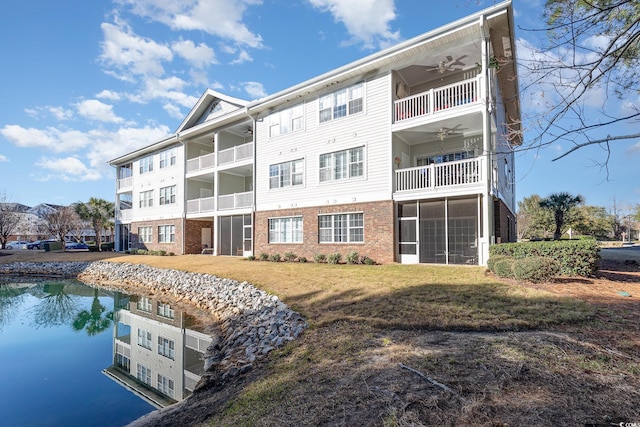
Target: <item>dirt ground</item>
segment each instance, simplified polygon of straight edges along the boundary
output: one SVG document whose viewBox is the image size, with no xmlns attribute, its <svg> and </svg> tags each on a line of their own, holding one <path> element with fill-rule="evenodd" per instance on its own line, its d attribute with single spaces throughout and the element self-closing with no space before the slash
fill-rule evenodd
<svg viewBox="0 0 640 427">
<path fill-rule="evenodd" d="M 508 332 L 478 332 L 423 330 L 385 330 L 350 322 L 340 322 L 308 330 L 294 343 L 270 356 L 269 360 L 233 382 L 202 388 L 180 404 L 153 413 L 135 422 L 133 426 L 192 426 L 203 425 L 258 426 L 306 425 L 321 426 L 429 426 L 434 425 L 539 426 L 544 425 L 593 426 L 640 422 L 640 250 L 602 250 L 601 266 L 595 277 L 580 279 L 559 279 L 551 283 L 512 285 L 528 286 L 585 301 L 595 309 L 593 319 L 581 324 L 557 325 L 544 330 Z M 295 367 L 298 378 L 278 384 L 271 378 L 283 378 L 282 371 Z M 8 257 L 0 257 L 0 263 L 7 262 Z"/>
</svg>

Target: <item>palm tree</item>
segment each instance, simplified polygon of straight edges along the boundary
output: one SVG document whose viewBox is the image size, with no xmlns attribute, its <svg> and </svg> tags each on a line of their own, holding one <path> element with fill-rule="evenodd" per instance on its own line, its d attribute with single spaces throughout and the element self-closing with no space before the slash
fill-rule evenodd
<svg viewBox="0 0 640 427">
<path fill-rule="evenodd" d="M 560 193 L 554 193 L 543 199 L 539 203 L 542 208 L 550 209 L 554 214 L 556 228 L 554 234 L 554 240 L 559 240 L 562 234 L 562 228 L 565 222 L 567 213 L 573 208 L 584 202 L 583 197 L 579 195 L 573 196 L 565 192 Z"/>
<path fill-rule="evenodd" d="M 102 232 L 105 227 L 114 216 L 114 203 L 102 199 L 91 197 L 88 203 L 79 202 L 74 205 L 74 209 L 80 218 L 90 222 L 95 233 L 96 239 L 96 244 L 99 251 L 101 251 L 101 242 Z"/>
<path fill-rule="evenodd" d="M 88 336 L 95 336 L 108 329 L 111 325 L 113 321 L 113 311 L 107 311 L 106 307 L 100 303 L 98 289 L 94 287 L 94 296 L 90 310 L 83 310 L 77 313 L 71 327 L 76 331 L 80 331 L 85 330 Z"/>
</svg>

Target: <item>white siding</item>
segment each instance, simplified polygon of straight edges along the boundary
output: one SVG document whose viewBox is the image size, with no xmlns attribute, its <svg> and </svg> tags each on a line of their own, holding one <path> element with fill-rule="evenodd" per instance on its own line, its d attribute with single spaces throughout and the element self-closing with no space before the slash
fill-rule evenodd
<svg viewBox="0 0 640 427">
<path fill-rule="evenodd" d="M 256 210 L 263 210 L 294 207 L 301 207 L 358 202 L 388 200 L 392 198 L 392 166 L 390 134 L 391 114 L 391 102 L 390 75 L 386 74 L 365 82 L 364 112 L 319 124 L 318 97 L 307 100 L 304 105 L 305 117 L 305 125 L 302 131 L 291 133 L 268 139 L 268 119 L 257 123 L 256 186 Z M 365 148 L 365 171 L 363 177 L 327 182 L 319 182 L 319 156 L 323 154 L 362 146 Z M 269 166 L 298 159 L 304 159 L 304 185 L 274 189 L 269 189 Z"/>
</svg>

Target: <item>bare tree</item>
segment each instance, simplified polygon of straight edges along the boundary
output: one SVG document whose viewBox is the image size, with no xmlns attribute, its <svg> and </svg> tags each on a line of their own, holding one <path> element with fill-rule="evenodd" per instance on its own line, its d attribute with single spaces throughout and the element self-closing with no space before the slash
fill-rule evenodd
<svg viewBox="0 0 640 427">
<path fill-rule="evenodd" d="M 522 93 L 531 92 L 531 110 L 538 110 L 526 120 L 529 135 L 535 135 L 523 149 L 539 148 L 561 142 L 570 143 L 571 147 L 553 160 L 559 159 L 583 147 L 597 145 L 604 149 L 604 154 L 599 163 L 606 168 L 610 154 L 610 143 L 637 140 L 640 136 L 636 129 L 640 118 L 640 108 L 629 99 L 635 98 L 640 90 L 640 3 L 636 0 L 547 0 L 545 9 L 546 27 L 533 30 L 547 35 L 548 45 L 539 49 L 525 43 L 521 47 L 529 53 L 521 56 L 520 66 L 521 80 L 526 81 Z"/>
<path fill-rule="evenodd" d="M 65 207 L 46 213 L 43 218 L 43 225 L 48 232 L 64 243 L 65 237 L 70 231 L 76 227 L 80 220 L 73 207 Z"/>
<path fill-rule="evenodd" d="M 10 203 L 7 195 L 4 193 L 0 195 L 0 242 L 2 249 L 5 249 L 9 236 L 15 234 L 21 218 L 18 209 L 18 205 L 14 203 Z"/>
</svg>

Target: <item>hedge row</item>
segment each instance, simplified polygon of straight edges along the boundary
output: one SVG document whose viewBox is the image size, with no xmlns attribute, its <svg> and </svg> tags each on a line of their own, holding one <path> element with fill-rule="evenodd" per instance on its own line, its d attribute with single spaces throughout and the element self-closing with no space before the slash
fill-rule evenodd
<svg viewBox="0 0 640 427">
<path fill-rule="evenodd" d="M 549 281 L 558 275 L 560 271 L 560 266 L 555 260 L 545 257 L 535 256 L 517 259 L 512 257 L 499 255 L 490 258 L 487 264 L 488 268 L 499 277 L 507 278 L 511 278 L 522 281 L 537 282 L 544 282 Z"/>
<path fill-rule="evenodd" d="M 594 239 L 582 239 L 578 240 L 570 240 L 512 243 L 498 244 L 490 246 L 490 259 L 499 256 L 504 256 L 519 259 L 533 257 L 541 257 L 553 259 L 559 266 L 560 270 L 560 275 L 567 276 L 579 276 L 588 277 L 593 275 L 597 268 L 599 259 L 599 243 Z"/>
</svg>

